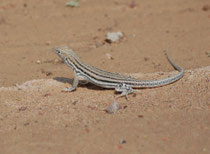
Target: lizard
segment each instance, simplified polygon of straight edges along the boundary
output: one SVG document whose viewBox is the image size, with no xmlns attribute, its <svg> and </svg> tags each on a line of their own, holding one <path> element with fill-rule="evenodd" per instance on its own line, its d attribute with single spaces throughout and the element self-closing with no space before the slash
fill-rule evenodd
<svg viewBox="0 0 210 154">
<path fill-rule="evenodd" d="M 172 60 L 168 55 L 167 51 L 167 49 L 165 53 L 166 55 L 168 60 L 175 69 L 179 71 L 179 73 L 173 76 L 167 78 L 155 80 L 141 80 L 127 76 L 117 73 L 105 71 L 102 70 L 86 63 L 82 61 L 78 55 L 77 56 L 76 52 L 66 46 L 62 46 L 64 47 L 57 47 L 52 49 L 62 60 L 63 62 L 73 70 L 74 74 L 74 78 L 72 87 L 64 89 L 65 92 L 70 92 L 75 90 L 78 86 L 79 82 L 85 84 L 90 82 L 91 83 L 95 85 L 100 87 L 105 88 L 115 89 L 116 92 L 120 92 L 121 94 L 117 97 L 125 96 L 128 100 L 128 94 L 129 94 L 133 93 L 133 89 L 140 88 L 149 88 L 158 87 L 170 84 L 182 78 L 184 74 L 184 69 L 181 67 L 175 64 Z"/>
</svg>

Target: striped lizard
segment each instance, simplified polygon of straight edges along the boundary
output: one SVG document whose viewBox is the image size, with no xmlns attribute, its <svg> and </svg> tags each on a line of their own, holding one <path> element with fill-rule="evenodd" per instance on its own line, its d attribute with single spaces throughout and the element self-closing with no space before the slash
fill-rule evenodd
<svg viewBox="0 0 210 154">
<path fill-rule="evenodd" d="M 53 48 L 53 50 L 63 61 L 66 64 L 73 70 L 74 74 L 74 79 L 72 87 L 64 89 L 64 91 L 69 92 L 76 90 L 77 86 L 78 86 L 79 82 L 85 84 L 89 82 L 97 86 L 105 88 L 111 88 L 118 92 L 122 93 L 117 97 L 126 96 L 127 100 L 128 98 L 128 94 L 132 93 L 134 91 L 133 88 L 142 88 L 157 87 L 165 85 L 170 84 L 178 80 L 182 77 L 184 73 L 184 69 L 181 67 L 177 65 L 171 60 L 166 51 L 166 55 L 169 61 L 174 68 L 179 71 L 179 73 L 173 76 L 167 78 L 156 80 L 140 80 L 120 74 L 121 73 L 115 73 L 104 71 L 88 64 L 82 61 L 73 50 L 68 48 L 69 47 L 64 46 L 64 47 Z"/>
</svg>

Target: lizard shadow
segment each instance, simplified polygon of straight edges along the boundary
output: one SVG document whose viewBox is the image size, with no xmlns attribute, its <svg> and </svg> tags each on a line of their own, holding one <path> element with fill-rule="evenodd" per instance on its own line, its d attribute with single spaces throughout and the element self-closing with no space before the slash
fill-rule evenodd
<svg viewBox="0 0 210 154">
<path fill-rule="evenodd" d="M 97 86 L 91 83 L 86 83 L 88 84 L 79 84 L 79 87 L 86 88 L 94 90 L 104 90 L 102 91 L 107 90 L 112 90 L 110 89 L 109 89 Z M 59 82 L 71 84 L 72 85 L 73 84 L 73 80 L 75 79 L 71 78 L 73 79 L 69 78 L 61 77 L 54 77 L 53 79 Z"/>
</svg>

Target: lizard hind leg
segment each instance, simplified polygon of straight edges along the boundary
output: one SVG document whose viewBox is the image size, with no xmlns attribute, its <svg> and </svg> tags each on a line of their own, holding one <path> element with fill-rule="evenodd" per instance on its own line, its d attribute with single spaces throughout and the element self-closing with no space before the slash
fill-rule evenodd
<svg viewBox="0 0 210 154">
<path fill-rule="evenodd" d="M 134 93 L 133 92 L 133 88 L 123 83 L 121 84 L 120 84 L 115 87 L 115 91 L 120 92 L 122 93 L 117 97 L 120 97 L 125 96 L 127 100 L 128 98 L 128 94 Z"/>
</svg>

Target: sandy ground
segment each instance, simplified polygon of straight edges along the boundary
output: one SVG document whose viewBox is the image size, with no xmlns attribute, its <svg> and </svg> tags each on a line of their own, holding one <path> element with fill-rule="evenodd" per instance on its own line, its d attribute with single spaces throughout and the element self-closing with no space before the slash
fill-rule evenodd
<svg viewBox="0 0 210 154">
<path fill-rule="evenodd" d="M 44 1 L 38 0 L 1 0 L 0 5 L 0 131 L 0 154 L 61 153 L 201 153 L 210 153 L 210 47 L 210 4 L 208 0 L 176 0 L 172 1 L 164 0 L 137 1 L 117 0 L 113 1 L 109 0 L 80 0 L 80 8 L 65 7 L 67 1 L 59 0 Z M 92 85 L 82 86 L 72 93 L 64 93 L 60 91 L 65 87 L 70 87 L 73 76 L 72 70 L 59 61 L 58 57 L 50 50 L 59 45 L 67 45 L 78 53 L 82 59 L 90 64 L 108 71 L 126 73 L 140 79 L 158 79 L 176 74 L 164 55 L 163 51 L 168 47 L 170 57 L 186 70 L 184 77 L 176 83 L 163 87 L 139 90 L 130 96 L 128 102 L 125 98 L 121 98 L 116 101 L 121 105 L 121 109 L 115 114 L 107 114 L 104 110 L 113 102 L 116 95 L 113 90 L 100 89 Z M 120 42 L 110 44 L 105 42 L 106 32 L 117 32 L 122 31 L 125 36 Z M 111 59 L 106 56 L 111 55 Z"/>
</svg>

